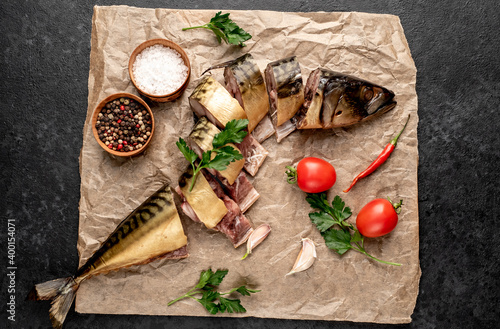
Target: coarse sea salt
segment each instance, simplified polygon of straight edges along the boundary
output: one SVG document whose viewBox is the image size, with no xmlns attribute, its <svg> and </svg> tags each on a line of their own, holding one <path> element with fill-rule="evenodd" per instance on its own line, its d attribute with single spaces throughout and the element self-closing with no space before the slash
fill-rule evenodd
<svg viewBox="0 0 500 329">
<path fill-rule="evenodd" d="M 184 82 L 188 73 L 188 68 L 185 64 L 180 54 L 175 50 L 165 46 L 157 44 L 146 48 L 136 56 L 132 69 L 136 84 L 143 92 L 153 95 L 164 95 L 172 93 L 180 87 Z"/>
</svg>

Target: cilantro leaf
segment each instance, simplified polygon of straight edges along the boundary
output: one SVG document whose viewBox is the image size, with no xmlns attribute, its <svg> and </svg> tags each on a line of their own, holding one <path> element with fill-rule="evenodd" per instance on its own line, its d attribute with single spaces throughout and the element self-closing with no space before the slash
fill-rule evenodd
<svg viewBox="0 0 500 329">
<path fill-rule="evenodd" d="M 249 120 L 245 119 L 241 119 L 237 120 L 235 119 L 226 123 L 224 130 L 214 136 L 212 144 L 214 148 L 218 148 L 223 146 L 229 143 L 241 143 L 246 136 L 248 132 L 244 130 L 248 125 Z"/>
<path fill-rule="evenodd" d="M 249 289 L 244 286 L 240 286 L 225 293 L 219 293 L 216 289 L 221 283 L 228 272 L 228 270 L 218 270 L 214 273 L 211 269 L 201 272 L 198 284 L 192 289 L 185 294 L 169 302 L 168 307 L 176 302 L 185 298 L 193 298 L 206 308 L 209 313 L 214 314 L 225 312 L 234 313 L 246 312 L 246 309 L 241 305 L 241 301 L 238 299 L 230 299 L 222 297 L 222 295 L 228 295 L 236 291 L 245 296 L 250 296 L 251 293 L 259 292 L 260 290 Z M 201 298 L 197 298 L 192 296 L 202 294 Z"/>
<path fill-rule="evenodd" d="M 235 291 L 239 292 L 241 295 L 246 296 L 250 296 L 251 293 L 256 293 L 261 291 L 259 290 L 255 290 L 247 288 L 245 287 L 247 286 L 239 286 Z"/>
<path fill-rule="evenodd" d="M 222 14 L 222 11 L 218 11 L 215 16 L 210 20 L 210 23 L 215 23 L 213 24 L 221 23 L 227 20 L 229 16 L 229 13 Z"/>
<path fill-rule="evenodd" d="M 227 311 L 229 313 L 242 313 L 246 312 L 246 309 L 241 305 L 241 301 L 238 299 L 230 299 L 222 297 L 219 297 L 221 312 Z"/>
<path fill-rule="evenodd" d="M 243 159 L 243 155 L 241 154 L 239 150 L 231 146 L 227 145 L 217 149 L 217 154 L 222 154 L 231 157 L 232 161 L 239 160 Z"/>
<path fill-rule="evenodd" d="M 252 36 L 241 28 L 237 27 L 236 29 L 231 30 L 231 32 L 226 32 L 228 41 L 228 43 L 237 45 L 238 44 L 241 46 L 245 46 L 244 42 L 250 39 L 251 37 Z"/>
<path fill-rule="evenodd" d="M 201 289 L 207 285 L 208 281 L 213 274 L 212 270 L 210 269 L 201 272 L 199 281 L 195 288 L 200 289 Z"/>
<path fill-rule="evenodd" d="M 214 303 L 214 301 L 221 295 L 217 292 L 213 291 L 204 291 L 202 298 L 198 299 L 197 299 L 211 314 L 215 314 L 220 311 L 220 308 L 218 304 Z"/>
<path fill-rule="evenodd" d="M 186 159 L 192 164 L 195 162 L 198 157 L 194 151 L 188 147 L 188 146 L 184 139 L 180 138 L 179 137 L 179 141 L 175 143 L 179 149 Z"/>
<path fill-rule="evenodd" d="M 349 207 L 345 207 L 345 202 L 337 195 L 332 202 L 333 209 L 333 213 L 335 217 L 338 221 L 342 221 L 350 217 L 352 213 Z"/>
<path fill-rule="evenodd" d="M 240 143 L 247 134 L 246 128 L 248 124 L 248 119 L 241 119 L 239 120 L 232 120 L 227 123 L 225 128 L 221 132 L 214 136 L 212 143 L 212 149 L 202 153 L 200 162 L 195 167 L 195 162 L 197 158 L 196 153 L 188 147 L 186 142 L 181 137 L 176 144 L 181 152 L 190 163 L 193 169 L 193 173 L 189 190 L 191 191 L 195 183 L 198 173 L 204 168 L 212 168 L 219 171 L 225 170 L 230 163 L 244 158 L 237 148 L 232 147 L 227 143 Z"/>
<path fill-rule="evenodd" d="M 249 40 L 252 36 L 241 28 L 233 21 L 229 17 L 230 13 L 223 14 L 220 10 L 210 21 L 209 23 L 199 26 L 189 27 L 181 29 L 184 31 L 190 29 L 203 28 L 212 30 L 215 34 L 219 43 L 223 40 L 228 44 L 232 44 L 241 46 L 245 46 L 244 41 Z"/>
<path fill-rule="evenodd" d="M 363 237 L 360 232 L 356 229 L 354 232 L 354 233 L 351 239 L 351 243 L 354 243 L 358 242 L 363 241 Z"/>
<path fill-rule="evenodd" d="M 228 272 L 228 270 L 218 270 L 214 273 L 213 273 L 207 282 L 207 284 L 214 286 L 219 286 Z"/>
<path fill-rule="evenodd" d="M 332 229 L 322 233 L 322 235 L 328 248 L 334 250 L 341 255 L 348 251 L 348 250 L 352 248 L 351 241 L 351 236 L 350 232 L 342 230 Z"/>
<path fill-rule="evenodd" d="M 216 170 L 221 171 L 227 168 L 227 167 L 234 159 L 230 154 L 218 153 L 217 153 L 215 157 L 209 162 L 205 165 L 204 164 L 204 168 L 211 168 Z"/>
<path fill-rule="evenodd" d="M 332 210 L 327 199 L 327 196 L 325 192 L 321 192 L 323 193 L 307 193 L 306 201 L 309 203 L 312 208 L 316 209 L 321 210 L 328 213 Z"/>
<path fill-rule="evenodd" d="M 309 213 L 309 216 L 311 220 L 317 227 L 320 232 L 324 232 L 330 228 L 337 223 L 330 215 L 322 211 L 320 212 Z"/>
</svg>

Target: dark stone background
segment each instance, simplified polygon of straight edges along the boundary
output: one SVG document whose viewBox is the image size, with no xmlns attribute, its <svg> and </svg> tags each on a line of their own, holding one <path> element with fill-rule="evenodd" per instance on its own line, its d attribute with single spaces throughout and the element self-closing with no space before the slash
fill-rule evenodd
<svg viewBox="0 0 500 329">
<path fill-rule="evenodd" d="M 17 244 L 16 323 L 7 322 L 6 304 L 8 279 L 2 274 L 0 328 L 49 328 L 48 303 L 25 302 L 24 298 L 33 284 L 49 279 L 73 275 L 78 257 L 76 249 L 80 179 L 78 158 L 82 142 L 82 131 L 86 112 L 92 9 L 93 5 L 125 4 L 146 7 L 220 9 L 261 9 L 295 11 L 358 11 L 399 15 L 418 70 L 417 91 L 419 98 L 419 188 L 421 285 L 412 324 L 394 326 L 344 322 L 296 321 L 249 318 L 235 319 L 202 317 L 130 316 L 78 314 L 71 310 L 66 321 L 66 328 L 384 328 L 499 328 L 499 239 L 495 226 L 500 220 L 499 176 L 500 65 L 499 54 L 500 6 L 498 1 L 310 1 L 306 0 L 270 1 L 110 1 L 3 0 L 0 5 L 1 20 L 0 139 L 1 214 L 0 237 L 1 273 L 6 270 L 7 218 L 15 219 Z"/>
</svg>

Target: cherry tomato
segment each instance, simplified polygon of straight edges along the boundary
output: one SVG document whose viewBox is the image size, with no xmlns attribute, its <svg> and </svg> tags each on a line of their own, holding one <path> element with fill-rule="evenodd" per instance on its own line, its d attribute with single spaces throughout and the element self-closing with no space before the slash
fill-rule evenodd
<svg viewBox="0 0 500 329">
<path fill-rule="evenodd" d="M 402 199 L 400 203 L 395 205 L 386 199 L 375 199 L 365 205 L 358 214 L 356 220 L 356 224 L 357 228 L 362 235 L 366 237 L 378 237 L 390 233 L 396 226 L 398 222 L 398 211 L 402 203 Z"/>
<path fill-rule="evenodd" d="M 308 157 L 303 159 L 298 163 L 296 171 L 297 177 L 297 182 L 300 189 L 308 193 L 319 193 L 329 189 L 336 183 L 336 172 L 333 166 L 328 162 L 322 159 L 314 157 Z"/>
</svg>

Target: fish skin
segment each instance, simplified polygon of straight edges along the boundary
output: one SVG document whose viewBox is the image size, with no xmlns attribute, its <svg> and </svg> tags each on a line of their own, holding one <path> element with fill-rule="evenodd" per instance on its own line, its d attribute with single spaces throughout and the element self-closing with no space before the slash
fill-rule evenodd
<svg viewBox="0 0 500 329">
<path fill-rule="evenodd" d="M 267 91 L 261 71 L 251 54 L 247 53 L 228 64 L 225 68 L 224 75 L 226 87 L 231 94 L 236 98 L 247 114 L 249 122 L 247 131 L 252 132 L 258 124 L 267 114 L 269 110 L 269 103 Z"/>
<path fill-rule="evenodd" d="M 297 125 L 297 129 L 306 129 L 321 128 L 325 129 L 349 126 L 382 114 L 392 109 L 396 106 L 395 96 L 393 92 L 383 87 L 362 79 L 341 73 L 325 69 L 319 68 L 311 73 L 309 79 L 319 79 L 316 81 L 308 81 L 306 88 L 306 95 L 304 105 L 296 115 Z"/>
<path fill-rule="evenodd" d="M 187 257 L 187 238 L 185 234 L 173 199 L 173 195 L 168 184 L 165 184 L 124 219 L 86 262 L 83 266 L 79 268 L 73 277 L 53 280 L 35 285 L 27 298 L 34 300 L 52 300 L 52 306 L 50 310 L 50 317 L 54 328 L 61 328 L 67 313 L 74 299 L 80 283 L 93 276 L 106 273 L 126 267 L 148 263 L 156 259 L 170 255 L 177 259 Z M 176 252 L 180 250 L 184 252 Z"/>
<path fill-rule="evenodd" d="M 247 115 L 236 99 L 232 97 L 230 93 L 217 81 L 212 76 L 205 76 L 197 85 L 189 97 L 189 100 L 191 107 L 197 115 L 199 117 L 207 116 L 210 120 L 220 128 L 223 129 L 228 122 L 234 119 L 247 119 Z"/>
<path fill-rule="evenodd" d="M 266 78 L 270 107 L 270 115 L 274 125 L 278 127 L 294 117 L 304 101 L 304 90 L 302 76 L 299 63 L 296 56 L 291 56 L 269 63 L 266 68 Z"/>
</svg>

